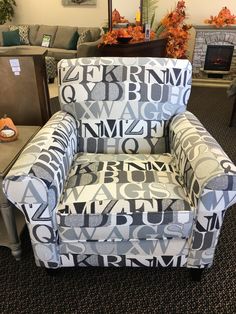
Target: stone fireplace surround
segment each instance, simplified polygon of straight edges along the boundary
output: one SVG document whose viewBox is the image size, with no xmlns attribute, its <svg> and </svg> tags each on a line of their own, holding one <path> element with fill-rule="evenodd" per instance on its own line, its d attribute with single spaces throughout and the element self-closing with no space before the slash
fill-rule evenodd
<svg viewBox="0 0 236 314">
<path fill-rule="evenodd" d="M 203 83 L 206 82 L 218 83 L 223 85 L 228 84 L 236 77 L 236 26 L 225 27 L 221 28 L 217 28 L 211 25 L 195 25 L 194 28 L 196 31 L 195 42 L 195 46 L 194 46 L 192 63 L 193 67 L 193 82 L 199 81 Z M 208 74 L 203 70 L 204 66 L 206 53 L 208 45 L 234 45 L 234 51 L 230 70 L 228 74 L 223 75 L 223 79 L 215 79 L 213 80 L 208 78 Z"/>
</svg>

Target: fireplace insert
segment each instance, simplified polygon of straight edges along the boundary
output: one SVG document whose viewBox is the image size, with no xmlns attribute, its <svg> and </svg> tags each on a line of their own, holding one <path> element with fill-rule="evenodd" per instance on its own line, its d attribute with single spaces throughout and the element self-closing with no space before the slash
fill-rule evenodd
<svg viewBox="0 0 236 314">
<path fill-rule="evenodd" d="M 234 46 L 230 45 L 208 45 L 207 48 L 206 57 L 205 59 L 204 70 L 213 71 L 229 71 L 230 69 L 232 58 L 233 56 Z"/>
</svg>

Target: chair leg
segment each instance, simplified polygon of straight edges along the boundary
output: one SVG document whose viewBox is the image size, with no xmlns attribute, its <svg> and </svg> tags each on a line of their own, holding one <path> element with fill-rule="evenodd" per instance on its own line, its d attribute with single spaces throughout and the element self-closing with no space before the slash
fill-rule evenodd
<svg viewBox="0 0 236 314">
<path fill-rule="evenodd" d="M 60 270 L 60 268 L 52 269 L 54 268 L 45 268 L 45 272 L 48 273 L 46 274 L 52 277 L 56 276 L 59 272 Z"/>
<path fill-rule="evenodd" d="M 202 274 L 204 269 L 191 268 L 190 271 L 190 273 L 192 281 L 199 282 L 201 281 Z"/>
<path fill-rule="evenodd" d="M 229 127 L 232 127 L 233 125 L 234 115 L 235 117 L 236 111 L 236 95 L 235 97 L 233 107 L 230 120 Z"/>
<path fill-rule="evenodd" d="M 54 83 L 54 78 L 50 78 L 48 79 L 49 83 L 50 84 Z"/>
</svg>

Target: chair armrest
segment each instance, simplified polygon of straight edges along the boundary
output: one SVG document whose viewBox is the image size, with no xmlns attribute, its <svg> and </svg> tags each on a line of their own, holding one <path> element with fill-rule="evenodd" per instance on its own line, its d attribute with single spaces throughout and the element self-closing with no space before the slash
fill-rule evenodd
<svg viewBox="0 0 236 314">
<path fill-rule="evenodd" d="M 28 223 L 34 224 L 39 223 L 50 224 L 53 211 L 59 201 L 70 167 L 73 157 L 77 150 L 77 139 L 76 132 L 77 132 L 75 120 L 72 116 L 67 113 L 60 111 L 53 115 L 45 125 L 31 141 L 27 145 L 16 162 L 3 181 L 3 190 L 9 200 L 24 213 Z"/>
<path fill-rule="evenodd" d="M 74 155 L 77 151 L 77 132 L 75 119 L 70 114 L 60 111 L 51 116 L 51 118 L 26 147 L 6 177 L 3 182 L 3 190 L 9 200 L 24 213 L 29 231 L 36 263 L 39 266 L 43 266 L 49 268 L 56 268 L 60 266 L 60 261 L 57 244 L 58 240 L 58 235 L 56 221 L 55 209 L 60 199 L 64 186 Z"/>
<path fill-rule="evenodd" d="M 236 194 L 236 168 L 235 166 L 214 138 L 210 134 L 193 114 L 189 112 L 185 112 L 174 117 L 170 124 L 170 146 L 171 152 L 175 158 L 176 166 L 179 173 L 182 178 L 188 193 L 195 207 L 199 198 L 203 194 L 204 189 L 211 190 L 234 191 Z M 232 204 L 225 203 L 226 207 Z"/>
<path fill-rule="evenodd" d="M 101 42 L 101 38 L 98 39 L 98 40 L 91 42 L 86 42 L 82 43 L 77 46 L 77 57 L 91 57 L 100 56 L 100 51 L 98 47 Z"/>
<path fill-rule="evenodd" d="M 195 116 L 189 112 L 185 112 L 174 117 L 170 124 L 170 146 L 171 152 L 175 159 L 176 168 L 180 175 L 184 186 L 195 211 L 194 223 L 191 236 L 189 240 L 189 254 L 187 263 L 187 267 L 200 268 L 208 267 L 212 266 L 214 253 L 218 240 L 225 212 L 228 207 L 236 203 L 236 167 L 213 137 L 207 132 L 203 126 Z"/>
</svg>

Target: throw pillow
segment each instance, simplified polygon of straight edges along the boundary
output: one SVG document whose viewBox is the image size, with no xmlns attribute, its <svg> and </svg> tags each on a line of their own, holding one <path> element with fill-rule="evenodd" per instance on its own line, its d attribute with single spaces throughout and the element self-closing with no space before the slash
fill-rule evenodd
<svg viewBox="0 0 236 314">
<path fill-rule="evenodd" d="M 54 40 L 55 36 L 58 26 L 42 25 L 40 25 L 37 33 L 35 41 L 35 45 L 40 46 L 41 46 L 43 40 L 43 36 L 46 34 L 51 36 L 50 45 L 49 47 L 52 47 L 53 45 Z"/>
<path fill-rule="evenodd" d="M 90 30 L 87 30 L 83 32 L 79 37 L 78 41 L 78 45 L 84 43 L 84 42 L 88 42 L 92 41 L 91 33 Z"/>
<path fill-rule="evenodd" d="M 77 31 L 75 32 L 74 33 L 69 43 L 69 48 L 67 49 L 72 50 L 76 50 L 77 48 L 77 44 L 79 37 L 79 35 Z"/>
<path fill-rule="evenodd" d="M 3 42 L 3 46 L 15 46 L 20 45 L 20 40 L 19 29 L 16 30 L 12 31 L 10 31 L 2 32 Z"/>
<path fill-rule="evenodd" d="M 14 25 L 10 25 L 9 27 L 10 31 L 13 31 L 19 29 L 20 41 L 21 45 L 27 45 L 31 44 L 29 42 L 29 26 L 27 25 L 20 25 L 18 26 Z"/>
<path fill-rule="evenodd" d="M 53 48 L 69 49 L 69 45 L 72 38 L 74 34 L 77 30 L 78 29 L 77 27 L 67 26 L 58 26 L 58 30 L 57 28 L 55 39 L 53 43 Z"/>
<path fill-rule="evenodd" d="M 40 26 L 36 24 L 34 25 L 29 25 L 29 39 L 30 45 L 36 46 L 35 45 L 36 37 L 39 27 Z"/>
<path fill-rule="evenodd" d="M 0 46 L 3 46 L 3 43 L 2 32 L 8 31 L 9 30 L 8 26 L 4 25 L 0 25 Z"/>
</svg>

